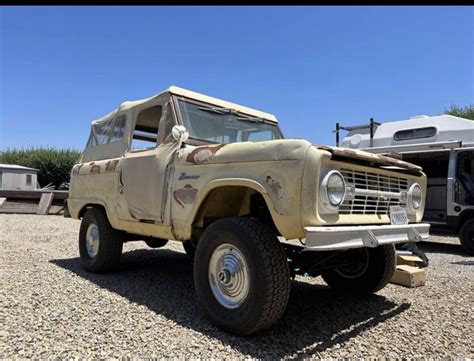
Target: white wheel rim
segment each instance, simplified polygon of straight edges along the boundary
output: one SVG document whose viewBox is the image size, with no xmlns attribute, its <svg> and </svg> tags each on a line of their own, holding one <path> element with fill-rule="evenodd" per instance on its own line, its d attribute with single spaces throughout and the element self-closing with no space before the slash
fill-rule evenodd
<svg viewBox="0 0 474 361">
<path fill-rule="evenodd" d="M 94 258 L 96 257 L 98 252 L 99 246 L 100 237 L 99 236 L 99 230 L 96 224 L 93 223 L 89 225 L 89 226 L 86 233 L 86 249 L 89 256 L 89 257 Z"/>
<path fill-rule="evenodd" d="M 229 244 L 222 244 L 215 249 L 210 258 L 208 274 L 209 281 L 212 292 L 217 301 L 224 307 L 230 309 L 234 309 L 240 306 L 246 299 L 248 295 L 250 286 L 250 280 L 248 267 L 245 258 L 240 250 L 233 245 Z"/>
</svg>

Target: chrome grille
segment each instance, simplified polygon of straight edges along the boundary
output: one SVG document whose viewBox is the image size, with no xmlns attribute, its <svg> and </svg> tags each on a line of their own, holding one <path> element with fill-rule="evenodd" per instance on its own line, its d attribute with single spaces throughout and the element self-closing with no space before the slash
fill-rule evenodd
<svg viewBox="0 0 474 361">
<path fill-rule="evenodd" d="M 380 174 L 346 169 L 339 169 L 344 178 L 347 186 L 351 186 L 355 188 L 356 192 L 355 196 L 349 200 L 347 197 L 339 208 L 339 214 L 368 214 L 385 215 L 389 214 L 389 207 L 393 205 L 400 205 L 400 192 L 406 192 L 408 189 L 408 183 L 407 179 L 395 176 L 388 176 Z M 368 191 L 389 192 L 386 197 L 380 197 L 363 194 L 358 194 L 357 190 Z"/>
</svg>

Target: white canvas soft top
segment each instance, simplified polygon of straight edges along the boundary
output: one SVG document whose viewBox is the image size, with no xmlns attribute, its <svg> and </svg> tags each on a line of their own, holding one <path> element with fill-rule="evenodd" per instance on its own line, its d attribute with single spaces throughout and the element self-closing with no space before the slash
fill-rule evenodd
<svg viewBox="0 0 474 361">
<path fill-rule="evenodd" d="M 162 92 L 147 98 L 133 101 L 124 101 L 118 108 L 101 118 L 93 121 L 92 124 L 96 124 L 107 121 L 112 115 L 121 111 L 125 111 L 151 101 L 163 94 L 168 92 L 175 95 L 192 99 L 217 106 L 231 109 L 253 116 L 262 118 L 277 123 L 277 119 L 274 115 L 223 100 L 175 86 L 170 86 L 169 88 Z"/>
</svg>

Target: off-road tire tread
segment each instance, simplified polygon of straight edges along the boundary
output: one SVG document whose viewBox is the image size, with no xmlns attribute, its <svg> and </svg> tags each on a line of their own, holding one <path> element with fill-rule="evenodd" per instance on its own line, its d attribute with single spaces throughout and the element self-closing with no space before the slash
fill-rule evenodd
<svg viewBox="0 0 474 361">
<path fill-rule="evenodd" d="M 100 236 L 100 252 L 98 253 L 96 261 L 90 265 L 85 265 L 87 270 L 94 273 L 105 273 L 113 271 L 117 269 L 119 265 L 123 246 L 122 233 L 112 227 L 104 211 L 97 208 L 91 208 L 85 213 L 81 223 L 80 234 L 81 237 L 85 237 L 89 223 L 89 219 L 95 222 L 99 228 Z"/>
<path fill-rule="evenodd" d="M 385 264 L 384 267 L 384 271 L 380 278 L 378 284 L 371 290 L 368 292 L 376 292 L 382 289 L 389 283 L 393 276 L 394 272 L 396 268 L 397 261 L 396 260 L 396 253 L 395 249 L 393 245 L 383 245 L 382 248 L 384 256 L 383 259 Z"/>
<path fill-rule="evenodd" d="M 393 276 L 396 266 L 396 254 L 394 246 L 391 244 L 379 246 L 374 249 L 369 249 L 369 258 L 374 264 L 361 276 L 357 279 L 347 279 L 342 276 L 333 270 L 329 270 L 322 272 L 322 277 L 327 284 L 337 292 L 342 293 L 358 294 L 360 295 L 374 293 L 384 288 L 389 283 Z"/>
<path fill-rule="evenodd" d="M 290 273 L 285 252 L 276 235 L 272 229 L 258 220 L 253 218 L 244 218 L 234 217 L 229 220 L 237 224 L 253 235 L 252 240 L 258 240 L 256 247 L 264 259 L 265 266 L 262 270 L 265 278 L 268 279 L 265 306 L 260 318 L 255 324 L 254 328 L 248 331 L 249 334 L 265 329 L 274 324 L 282 316 L 286 309 L 290 295 L 291 281 Z"/>
<path fill-rule="evenodd" d="M 245 329 L 235 330 L 231 331 L 240 335 L 249 335 L 268 328 L 281 318 L 285 311 L 289 300 L 291 284 L 290 272 L 285 251 L 278 239 L 274 231 L 267 225 L 254 218 L 240 217 L 230 217 L 215 222 L 208 227 L 208 230 L 223 226 L 227 222 L 233 223 L 241 228 L 243 233 L 248 235 L 261 257 L 263 266 L 260 270 L 263 277 L 266 281 L 266 287 L 263 293 L 264 297 L 262 311 L 259 318 L 254 321 L 253 325 Z"/>
</svg>

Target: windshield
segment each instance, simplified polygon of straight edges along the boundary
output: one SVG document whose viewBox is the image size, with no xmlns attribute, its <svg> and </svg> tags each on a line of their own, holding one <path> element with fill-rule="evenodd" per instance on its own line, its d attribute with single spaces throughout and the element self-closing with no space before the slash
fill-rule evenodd
<svg viewBox="0 0 474 361">
<path fill-rule="evenodd" d="M 206 104 L 199 104 L 194 102 L 179 100 L 178 102 L 182 120 L 189 133 L 190 137 L 211 142 L 226 144 L 236 142 L 255 141 L 264 141 L 277 139 L 281 139 L 282 135 L 277 124 L 263 119 L 240 113 L 230 109 L 210 106 Z"/>
</svg>

